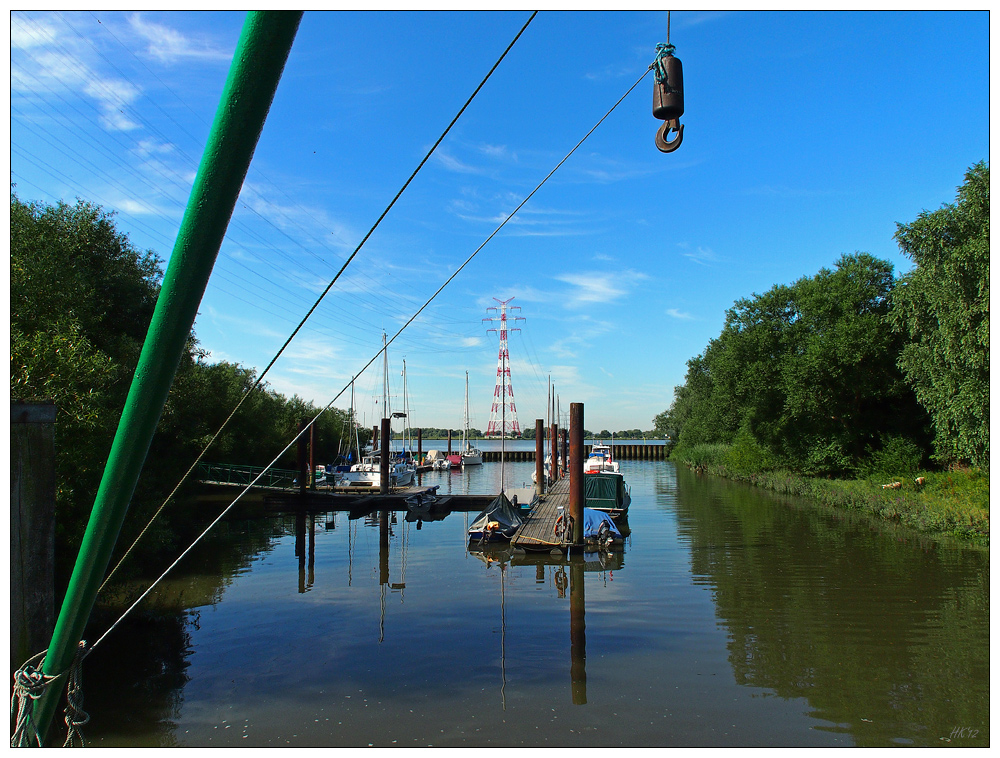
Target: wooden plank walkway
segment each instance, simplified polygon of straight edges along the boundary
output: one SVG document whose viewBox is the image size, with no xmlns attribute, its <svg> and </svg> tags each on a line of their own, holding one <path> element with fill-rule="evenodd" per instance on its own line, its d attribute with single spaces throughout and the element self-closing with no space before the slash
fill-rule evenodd
<svg viewBox="0 0 1000 758">
<path fill-rule="evenodd" d="M 569 511 L 569 479 L 565 478 L 555 483 L 549 491 L 541 496 L 538 504 L 530 514 L 511 540 L 511 546 L 516 551 L 550 551 L 554 550 L 565 552 L 568 546 L 555 535 L 555 523 L 559 514 Z"/>
</svg>

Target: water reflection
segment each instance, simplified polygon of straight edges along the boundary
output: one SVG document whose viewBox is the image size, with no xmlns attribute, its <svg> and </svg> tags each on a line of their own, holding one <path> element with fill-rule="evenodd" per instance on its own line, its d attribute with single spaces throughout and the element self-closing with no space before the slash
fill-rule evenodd
<svg viewBox="0 0 1000 758">
<path fill-rule="evenodd" d="M 628 551 L 579 556 L 468 552 L 468 514 L 439 508 L 407 512 L 364 509 L 226 521 L 87 662 L 88 741 L 101 745 L 368 745 L 640 746 L 673 745 L 839 745 L 938 744 L 957 727 L 979 728 L 980 744 L 988 744 L 989 682 L 989 553 L 930 541 L 716 480 L 698 478 L 671 465 L 625 461 L 633 496 Z M 223 731 L 234 714 L 254 725 L 248 737 Z M 98 633 L 114 620 L 117 601 L 104 596 Z M 138 577 L 120 599 L 124 605 L 143 584 Z M 456 494 L 463 494 L 462 475 L 451 475 Z M 469 476 L 492 477 L 488 466 Z"/>
<path fill-rule="evenodd" d="M 621 551 L 596 551 L 570 555 L 554 552 L 514 552 L 509 547 L 496 547 L 469 545 L 468 552 L 483 561 L 488 571 L 494 566 L 499 567 L 501 593 L 501 699 L 506 709 L 503 693 L 506 683 L 506 660 L 505 637 L 506 621 L 504 599 L 504 577 L 509 567 L 535 566 L 535 585 L 546 585 L 545 566 L 553 567 L 553 585 L 558 599 L 565 600 L 569 591 L 570 649 L 570 687 L 572 704 L 583 705 L 587 703 L 586 642 L 586 606 L 585 573 L 614 571 L 623 568 L 625 554 Z"/>
<path fill-rule="evenodd" d="M 694 581 L 711 587 L 718 617 L 729 633 L 729 659 L 737 684 L 767 689 L 785 698 L 807 698 L 815 717 L 829 724 L 815 728 L 852 735 L 858 745 L 936 744 L 959 723 L 979 724 L 989 701 L 988 635 L 975 632 L 989 629 L 988 556 L 980 550 L 942 544 L 888 525 L 787 500 L 777 505 L 750 489 L 697 476 L 683 469 L 677 475 L 676 509 L 679 535 L 689 546 Z"/>
</svg>

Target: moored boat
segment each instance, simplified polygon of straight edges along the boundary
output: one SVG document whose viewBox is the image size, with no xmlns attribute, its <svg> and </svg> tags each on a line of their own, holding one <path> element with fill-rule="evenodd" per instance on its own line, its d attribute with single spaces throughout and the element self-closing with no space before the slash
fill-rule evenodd
<svg viewBox="0 0 1000 758">
<path fill-rule="evenodd" d="M 488 507 L 477 516 L 469 527 L 469 542 L 478 544 L 494 542 L 509 542 L 523 522 L 523 517 L 502 491 Z"/>
<path fill-rule="evenodd" d="M 584 477 L 586 503 L 586 507 L 606 513 L 614 519 L 627 514 L 630 503 L 630 489 L 622 474 L 615 472 L 595 472 L 587 472 Z"/>
<path fill-rule="evenodd" d="M 593 445 L 590 453 L 584 464 L 584 473 L 601 472 L 620 473 L 620 466 L 613 458 L 613 452 L 611 446 L 598 442 Z"/>
</svg>

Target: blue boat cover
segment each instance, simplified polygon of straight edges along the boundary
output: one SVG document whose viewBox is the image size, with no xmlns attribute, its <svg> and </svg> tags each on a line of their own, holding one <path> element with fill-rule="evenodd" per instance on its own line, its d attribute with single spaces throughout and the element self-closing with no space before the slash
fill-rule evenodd
<svg viewBox="0 0 1000 758">
<path fill-rule="evenodd" d="M 608 514 L 591 508 L 583 508 L 584 534 L 584 539 L 596 539 L 602 523 L 608 523 L 611 535 L 618 540 L 623 538 L 621 533 Z"/>
</svg>

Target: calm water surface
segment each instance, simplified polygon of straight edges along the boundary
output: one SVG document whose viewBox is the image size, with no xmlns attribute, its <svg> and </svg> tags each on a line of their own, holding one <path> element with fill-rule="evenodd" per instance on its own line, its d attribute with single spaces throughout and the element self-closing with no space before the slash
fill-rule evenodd
<svg viewBox="0 0 1000 758">
<path fill-rule="evenodd" d="M 571 560 L 467 552 L 465 528 L 474 515 L 455 511 L 439 521 L 407 521 L 405 512 L 350 519 L 346 512 L 228 521 L 146 601 L 144 614 L 126 622 L 88 659 L 85 673 L 88 743 L 98 746 L 774 746 L 989 745 L 989 553 L 983 550 L 935 542 L 657 462 L 622 461 L 633 493 L 625 553 Z M 460 472 L 424 474 L 423 481 L 452 493 L 496 491 L 499 463 Z M 507 487 L 531 481 L 532 462 L 505 465 Z"/>
</svg>

